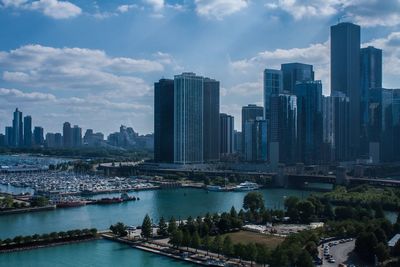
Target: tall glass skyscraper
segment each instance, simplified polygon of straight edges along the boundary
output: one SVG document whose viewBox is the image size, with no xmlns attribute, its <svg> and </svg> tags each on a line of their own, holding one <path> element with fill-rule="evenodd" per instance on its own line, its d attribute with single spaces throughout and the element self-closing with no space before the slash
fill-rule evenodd
<svg viewBox="0 0 400 267">
<path fill-rule="evenodd" d="M 264 82 L 263 94 L 264 98 L 264 118 L 268 121 L 270 118 L 270 99 L 271 95 L 275 94 L 279 94 L 283 92 L 283 79 L 282 72 L 281 70 L 269 69 L 265 69 L 264 72 L 264 78 L 263 76 Z"/>
<path fill-rule="evenodd" d="M 219 131 L 220 121 L 219 123 L 220 115 L 220 101 L 219 97 L 220 91 L 220 86 L 219 81 L 212 79 L 208 78 L 204 78 L 203 85 L 203 91 L 204 89 L 203 98 L 203 153 L 204 161 L 208 162 L 217 161 L 219 160 L 220 151 L 219 136 L 220 136 Z"/>
<path fill-rule="evenodd" d="M 308 64 L 298 63 L 289 63 L 285 64 L 281 64 L 281 69 L 283 77 L 283 88 L 284 90 L 294 94 L 295 92 L 295 87 L 297 82 L 301 82 L 314 81 L 314 75 L 313 66 Z"/>
<path fill-rule="evenodd" d="M 63 146 L 66 147 L 72 147 L 73 141 L 71 124 L 69 122 L 65 122 L 63 125 Z"/>
<path fill-rule="evenodd" d="M 220 117 L 220 151 L 221 155 L 228 155 L 234 153 L 234 117 L 230 115 L 221 112 Z"/>
<path fill-rule="evenodd" d="M 28 148 L 30 148 L 32 145 L 32 117 L 30 116 L 25 116 L 24 119 L 24 146 Z"/>
<path fill-rule="evenodd" d="M 182 73 L 184 74 L 174 76 L 174 162 L 182 164 L 195 163 L 202 163 L 204 159 L 203 154 L 203 116 L 204 94 L 204 78 L 193 73 Z"/>
<path fill-rule="evenodd" d="M 264 111 L 263 107 L 258 106 L 254 104 L 250 104 L 246 106 L 243 106 L 242 109 L 242 149 L 241 149 L 243 154 L 245 151 L 245 138 L 246 132 L 245 134 L 246 128 L 245 126 L 247 121 L 255 121 L 257 117 L 263 117 L 264 113 Z"/>
<path fill-rule="evenodd" d="M 361 100 L 360 79 L 360 26 L 348 22 L 344 22 L 333 26 L 331 26 L 331 92 L 341 92 L 350 98 L 350 123 L 355 127 L 351 127 L 350 132 L 350 147 L 352 156 L 355 157 L 359 155 L 360 141 L 360 104 Z"/>
<path fill-rule="evenodd" d="M 154 154 L 154 160 L 157 162 L 168 162 L 172 163 L 174 160 L 174 91 L 174 81 L 169 79 L 162 79 L 154 84 Z"/>
<path fill-rule="evenodd" d="M 298 160 L 303 163 L 310 164 L 320 163 L 322 151 L 323 137 L 323 125 L 322 102 L 322 85 L 321 81 L 308 81 L 306 82 L 296 83 L 295 91 L 297 98 L 297 110 L 298 114 L 297 119 L 297 145 Z"/>
<path fill-rule="evenodd" d="M 19 111 L 17 107 L 13 115 L 13 135 L 12 142 L 14 147 L 21 147 L 23 144 L 23 129 L 22 112 Z"/>
</svg>

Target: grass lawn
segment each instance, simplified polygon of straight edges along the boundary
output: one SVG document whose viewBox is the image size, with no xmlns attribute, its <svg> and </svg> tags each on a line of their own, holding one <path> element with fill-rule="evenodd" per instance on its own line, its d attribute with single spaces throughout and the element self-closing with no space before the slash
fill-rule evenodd
<svg viewBox="0 0 400 267">
<path fill-rule="evenodd" d="M 261 234 L 248 231 L 240 231 L 238 232 L 230 233 L 222 235 L 222 239 L 223 238 L 228 234 L 231 238 L 233 243 L 241 243 L 245 244 L 252 243 L 258 243 L 267 245 L 269 248 L 273 249 L 284 241 L 284 238 L 271 235 Z"/>
</svg>

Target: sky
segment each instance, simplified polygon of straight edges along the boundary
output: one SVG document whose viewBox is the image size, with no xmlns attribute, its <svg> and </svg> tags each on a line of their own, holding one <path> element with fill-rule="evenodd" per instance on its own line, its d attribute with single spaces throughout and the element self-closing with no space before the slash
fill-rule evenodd
<svg viewBox="0 0 400 267">
<path fill-rule="evenodd" d="M 329 69 L 330 59 L 329 36 L 330 26 L 336 24 L 338 20 L 356 23 L 362 26 L 361 36 L 362 46 L 372 45 L 383 50 L 384 77 L 383 86 L 389 88 L 400 88 L 400 0 L 96 0 L 0 0 L 0 133 L 4 132 L 4 127 L 11 125 L 12 113 L 17 106 L 26 115 L 32 115 L 34 126 L 43 126 L 46 132 L 61 132 L 63 122 L 68 121 L 73 125 L 80 125 L 85 130 L 89 128 L 108 134 L 117 131 L 121 124 L 129 126 L 142 134 L 153 132 L 153 84 L 161 78 L 171 78 L 175 75 L 188 71 L 219 80 L 221 84 L 221 111 L 235 116 L 235 128 L 239 130 L 241 106 L 253 103 L 262 105 L 262 73 L 264 68 L 279 68 L 281 63 L 298 62 L 313 64 L 316 78 L 322 80 L 325 95 L 330 93 Z"/>
</svg>

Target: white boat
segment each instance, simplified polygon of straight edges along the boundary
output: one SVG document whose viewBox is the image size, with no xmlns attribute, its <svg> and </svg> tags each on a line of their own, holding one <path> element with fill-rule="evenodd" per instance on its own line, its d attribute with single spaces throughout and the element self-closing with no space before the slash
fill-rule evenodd
<svg viewBox="0 0 400 267">
<path fill-rule="evenodd" d="M 215 185 L 207 185 L 206 188 L 207 191 L 214 191 L 218 192 L 223 191 L 227 191 L 225 187 L 223 187 Z"/>
<path fill-rule="evenodd" d="M 235 190 L 233 191 L 250 191 L 257 190 L 259 187 L 260 186 L 256 183 L 251 182 L 247 181 L 246 181 L 242 183 L 241 183 L 233 189 Z"/>
</svg>

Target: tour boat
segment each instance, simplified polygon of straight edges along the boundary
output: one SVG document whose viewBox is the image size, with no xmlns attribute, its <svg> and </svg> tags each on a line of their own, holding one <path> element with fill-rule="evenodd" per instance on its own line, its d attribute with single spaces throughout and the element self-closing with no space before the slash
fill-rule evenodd
<svg viewBox="0 0 400 267">
<path fill-rule="evenodd" d="M 233 189 L 235 190 L 233 191 L 250 191 L 257 190 L 259 187 L 260 186 L 256 183 L 251 182 L 247 181 L 242 183 L 241 183 Z"/>
</svg>

